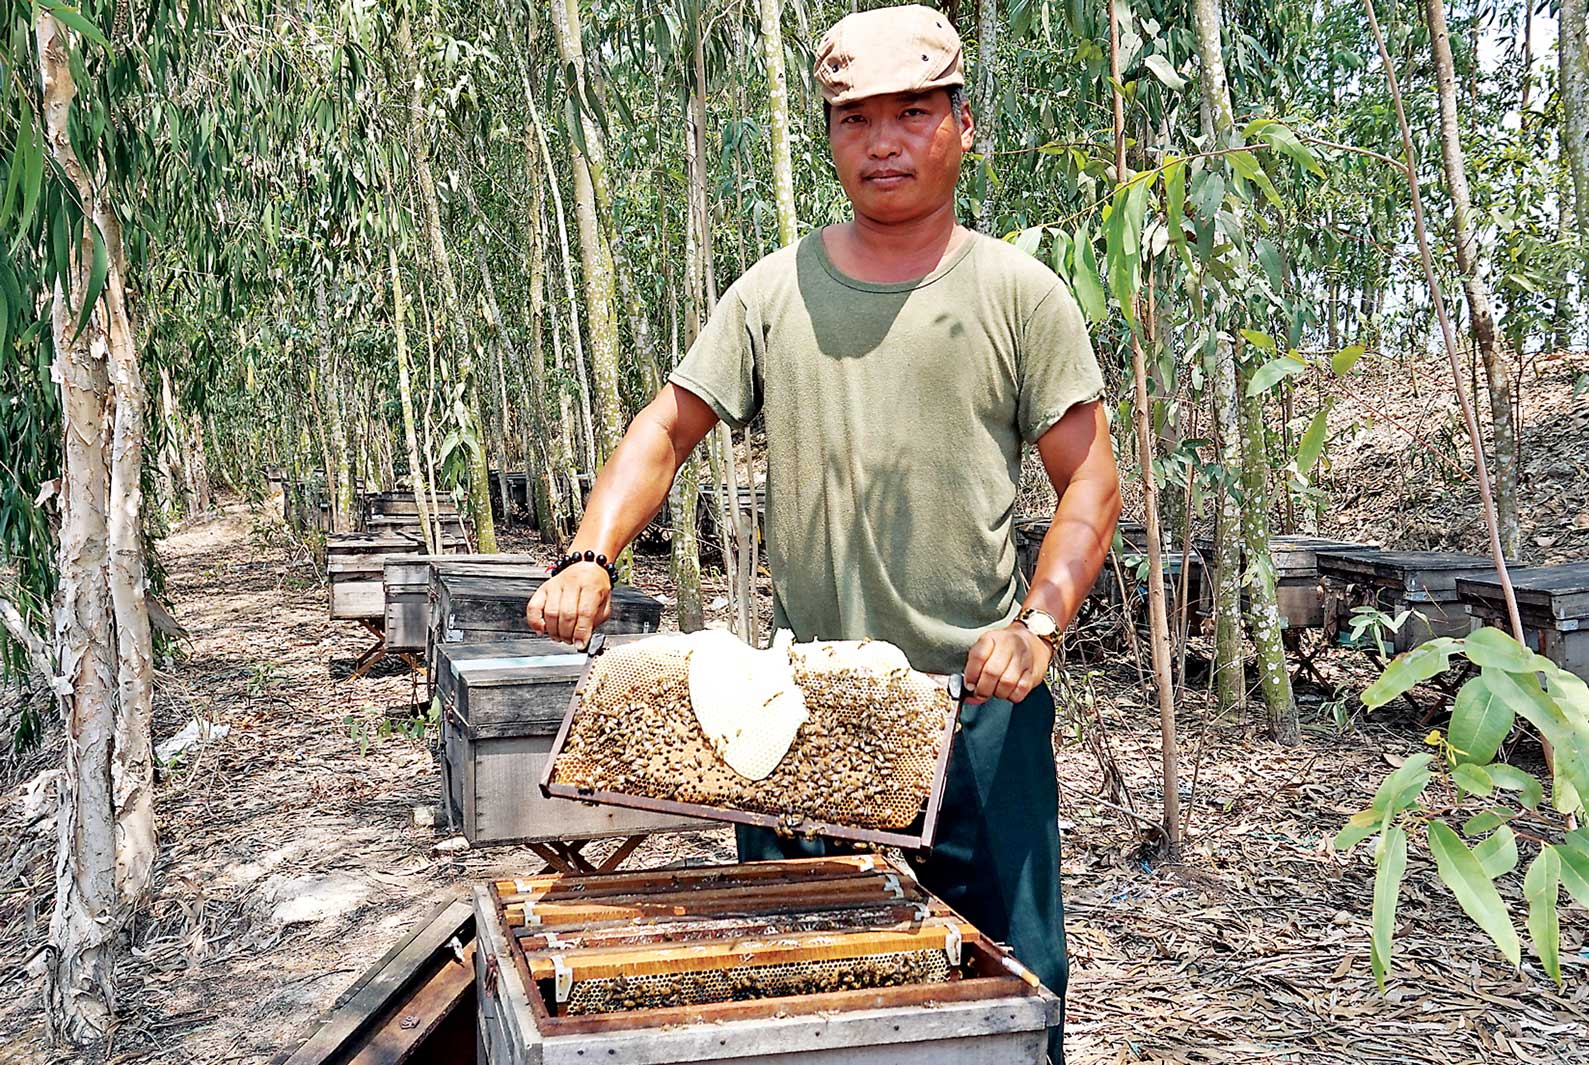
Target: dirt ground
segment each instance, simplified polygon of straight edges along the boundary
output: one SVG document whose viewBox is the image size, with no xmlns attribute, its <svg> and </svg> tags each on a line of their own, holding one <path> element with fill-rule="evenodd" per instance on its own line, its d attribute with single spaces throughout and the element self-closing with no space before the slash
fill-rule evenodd
<svg viewBox="0 0 1589 1065">
<path fill-rule="evenodd" d="M 1360 720 L 1337 730 L 1317 688 L 1304 691 L 1311 727 L 1301 748 L 1280 751 L 1244 723 L 1207 723 L 1196 689 L 1182 700 L 1190 838 L 1181 864 L 1155 864 L 1142 859 L 1136 818 L 1155 818 L 1157 723 L 1128 663 L 1074 664 L 1057 744 L 1066 850 L 1063 871 L 1072 973 L 1067 1053 L 1071 1063 L 1589 1061 L 1589 983 L 1584 982 L 1584 913 L 1565 911 L 1567 991 L 1560 993 L 1530 965 L 1511 973 L 1436 885 L 1429 863 L 1415 859 L 1402 909 L 1396 975 L 1383 999 L 1374 989 L 1366 955 L 1371 867 L 1366 854 L 1335 857 L 1326 842 L 1421 731 L 1412 719 Z M 171 736 L 196 717 L 229 731 L 191 750 L 165 774 L 159 792 L 161 855 L 155 898 L 119 971 L 122 1019 L 114 1060 L 129 1062 L 264 1062 L 312 1032 L 320 1013 L 412 924 L 461 882 L 539 868 L 525 850 L 435 854 L 446 828 L 415 827 L 413 808 L 438 806 L 439 780 L 429 739 L 398 728 L 411 696 L 411 676 L 392 669 L 375 678 L 345 679 L 366 638 L 354 626 L 327 620 L 325 591 L 307 557 L 264 518 L 236 505 L 219 518 L 182 528 L 164 546 L 177 615 L 190 634 L 161 676 L 156 740 Z M 45 750 L 18 767 L 0 816 L 16 848 L 0 892 L 0 1060 L 59 1061 L 42 1048 L 34 959 L 50 907 L 49 824 L 28 826 L 27 780 L 52 758 Z M 727 832 L 651 839 L 633 862 L 730 859 Z M 1324 673 L 1346 688 L 1361 682 L 1356 662 L 1327 658 Z M 1136 814 L 1106 796 L 1104 762 L 1118 770 Z"/>
<path fill-rule="evenodd" d="M 1320 656 L 1324 682 L 1300 688 L 1307 735 L 1296 750 L 1276 749 L 1250 720 L 1211 721 L 1195 661 L 1179 703 L 1188 841 L 1178 864 L 1145 859 L 1140 826 L 1158 818 L 1158 716 L 1127 652 L 1069 663 L 1055 743 L 1061 790 L 1066 920 L 1072 967 L 1066 1044 L 1071 1065 L 1138 1063 L 1589 1062 L 1589 914 L 1563 906 L 1565 990 L 1559 992 L 1529 959 L 1514 973 L 1461 913 L 1416 847 L 1401 907 L 1393 978 L 1381 997 L 1368 968 L 1371 856 L 1333 854 L 1327 842 L 1428 728 L 1409 712 L 1353 713 L 1368 667 L 1345 651 Z M 354 625 L 327 620 L 325 586 L 308 556 L 266 514 L 235 504 L 219 516 L 182 526 L 162 546 L 175 613 L 189 633 L 158 675 L 157 743 L 199 720 L 214 732 L 163 772 L 157 799 L 161 848 L 154 898 L 118 968 L 121 1018 L 113 1060 L 158 1063 L 264 1063 L 308 1036 L 339 994 L 445 895 L 471 880 L 538 870 L 540 862 L 520 848 L 438 854 L 446 825 L 418 827 L 414 809 L 441 807 L 433 735 L 408 724 L 414 678 L 396 667 L 348 680 L 349 665 L 369 639 Z M 59 757 L 59 734 L 41 749 L 0 766 L 0 831 L 12 844 L 0 867 L 0 1063 L 66 1061 L 43 1045 L 37 969 L 52 896 L 53 826 L 45 784 Z M 1334 446 L 1333 490 L 1352 497 L 1334 531 L 1403 546 L 1475 547 L 1471 485 L 1429 476 L 1427 455 L 1407 454 L 1405 429 L 1369 418 Z M 1575 385 L 1581 365 L 1544 365 L 1533 390 L 1544 407 L 1525 418 L 1524 528 L 1531 556 L 1581 558 L 1589 544 L 1584 448 L 1589 446 L 1589 413 Z M 732 860 L 729 833 L 651 838 L 630 864 Z M 1378 402 L 1385 414 L 1432 435 L 1450 424 L 1450 412 L 1411 395 Z M 638 584 L 667 600 L 665 559 L 642 559 Z M 1515 908 L 1522 878 L 1514 873 L 1501 886 Z"/>
</svg>

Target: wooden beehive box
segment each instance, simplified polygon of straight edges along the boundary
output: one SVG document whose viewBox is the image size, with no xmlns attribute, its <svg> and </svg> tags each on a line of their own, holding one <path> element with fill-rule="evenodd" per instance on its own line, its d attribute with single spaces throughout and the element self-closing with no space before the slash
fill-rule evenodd
<svg viewBox="0 0 1589 1065">
<path fill-rule="evenodd" d="M 525 614 L 529 599 L 546 579 L 545 565 L 535 564 L 523 568 L 503 567 L 488 574 L 471 573 L 466 566 L 462 571 L 432 570 L 430 636 L 432 645 L 522 638 L 532 636 Z M 662 602 L 628 585 L 620 585 L 612 590 L 612 616 L 599 630 L 608 633 L 654 632 L 661 622 Z"/>
<path fill-rule="evenodd" d="M 1581 678 L 1589 679 L 1589 560 L 1573 563 L 1509 571 L 1528 646 Z M 1475 625 L 1489 624 L 1511 633 L 1511 626 L 1498 577 L 1492 571 L 1486 574 L 1461 576 L 1457 580 L 1457 596 Z"/>
<path fill-rule="evenodd" d="M 1296 630 L 1323 627 L 1326 620 L 1323 584 L 1319 569 L 1318 556 L 1321 551 L 1344 553 L 1372 553 L 1378 549 L 1347 542 L 1299 534 L 1283 534 L 1270 536 L 1270 553 L 1275 573 L 1277 602 L 1283 627 Z M 1198 537 L 1193 542 L 1202 559 L 1201 576 L 1201 605 L 1211 612 L 1214 599 L 1214 545 L 1212 537 Z M 1243 610 L 1247 608 L 1247 595 L 1243 592 Z"/>
<path fill-rule="evenodd" d="M 447 644 L 437 649 L 436 693 L 441 709 L 444 799 L 472 845 L 600 838 L 672 830 L 700 830 L 710 826 L 698 820 L 545 797 L 537 787 L 556 733 L 586 663 L 586 656 L 550 639 L 522 639 L 473 644 Z M 616 642 L 643 638 L 632 635 L 609 637 Z"/>
<path fill-rule="evenodd" d="M 1359 548 L 1347 550 L 1321 549 L 1315 553 L 1323 586 L 1325 625 L 1338 634 L 1348 634 L 1353 608 L 1370 605 L 1393 617 L 1404 610 L 1414 610 L 1423 617 L 1409 616 L 1397 632 L 1386 635 L 1386 642 L 1399 654 L 1438 636 L 1464 636 L 1469 628 L 1469 618 L 1457 598 L 1457 579 L 1493 572 L 1490 558 L 1449 551 L 1371 551 Z"/>
<path fill-rule="evenodd" d="M 475 886 L 480 1065 L 584 1065 L 598 1061 L 642 1063 L 731 1061 L 759 1065 L 1038 1065 L 1046 1060 L 1047 1029 L 1060 1022 L 1062 1003 L 1011 956 L 885 861 L 858 857 L 578 877 L 541 877 Z"/>
<path fill-rule="evenodd" d="M 328 535 L 326 546 L 326 565 L 330 591 L 330 616 L 335 619 L 359 620 L 385 620 L 384 568 L 386 559 L 395 555 L 408 555 L 425 548 L 419 532 L 386 531 Z M 445 551 L 463 550 L 468 544 L 458 533 L 443 533 L 442 544 Z"/>
<path fill-rule="evenodd" d="M 522 554 L 456 554 L 438 555 L 411 554 L 387 556 L 383 566 L 386 641 L 388 650 L 420 653 L 426 649 L 430 615 L 429 594 L 432 571 L 489 576 L 495 573 L 522 574 L 545 571 L 534 556 Z"/>
</svg>

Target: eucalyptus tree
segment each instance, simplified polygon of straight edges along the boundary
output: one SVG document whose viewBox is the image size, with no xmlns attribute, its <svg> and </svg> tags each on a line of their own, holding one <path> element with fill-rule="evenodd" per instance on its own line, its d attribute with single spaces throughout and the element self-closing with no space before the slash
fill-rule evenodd
<svg viewBox="0 0 1589 1065">
<path fill-rule="evenodd" d="M 595 396 L 594 433 L 598 463 L 603 462 L 620 441 L 625 423 L 618 392 L 619 368 L 619 331 L 616 307 L 616 287 L 612 250 L 597 213 L 598 196 L 610 203 L 610 195 L 606 193 L 605 146 L 602 132 L 594 118 L 577 0 L 550 0 L 551 19 L 559 55 L 568 73 L 567 89 L 574 113 L 570 122 L 569 159 L 575 198 L 575 214 L 580 238 L 586 293 L 585 302 Z"/>
<path fill-rule="evenodd" d="M 1468 308 L 1469 324 L 1484 370 L 1489 393 L 1496 474 L 1495 493 L 1503 546 L 1508 555 L 1516 558 L 1521 540 L 1517 500 L 1517 447 L 1512 419 L 1513 385 L 1505 354 L 1501 351 L 1493 306 L 1479 247 L 1466 163 L 1459 135 L 1456 90 L 1456 72 L 1446 20 L 1444 0 L 1423 0 L 1424 14 L 1429 34 L 1438 95 L 1440 142 L 1446 188 L 1452 207 L 1452 245 Z"/>
<path fill-rule="evenodd" d="M 440 282 L 440 294 L 452 358 L 456 360 L 457 378 L 452 384 L 451 407 L 456 413 L 457 427 L 448 439 L 463 451 L 466 464 L 469 508 L 480 552 L 491 553 L 497 549 L 491 509 L 488 468 L 480 408 L 476 342 L 469 331 L 441 215 L 441 207 L 430 159 L 431 136 L 425 82 L 421 72 L 420 57 L 413 38 L 410 12 L 406 7 L 396 15 L 392 41 L 403 80 L 408 88 L 409 137 L 407 148 L 423 212 L 423 222 L 431 264 Z"/>
<path fill-rule="evenodd" d="M 1562 109 L 1561 142 L 1573 187 L 1577 229 L 1577 239 L 1584 262 L 1585 273 L 1589 275 L 1589 26 L 1586 22 L 1585 0 L 1560 0 L 1558 25 L 1558 95 Z"/>
</svg>

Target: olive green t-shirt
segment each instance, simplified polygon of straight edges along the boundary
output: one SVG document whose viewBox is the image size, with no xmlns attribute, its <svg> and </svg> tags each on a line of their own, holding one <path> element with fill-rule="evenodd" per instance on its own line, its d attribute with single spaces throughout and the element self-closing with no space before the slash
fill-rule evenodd
<svg viewBox="0 0 1589 1065">
<path fill-rule="evenodd" d="M 764 413 L 767 445 L 766 547 L 773 582 L 775 623 L 801 640 L 878 638 L 897 644 L 919 670 L 946 673 L 963 670 L 968 650 L 983 631 L 1007 623 L 1019 611 L 1022 591 L 1011 534 L 1023 441 L 1035 441 L 1074 405 L 1100 397 L 1104 385 L 1082 318 L 1069 290 L 1038 260 L 1004 242 L 974 234 L 936 271 L 916 281 L 882 284 L 851 279 L 832 265 L 818 231 L 758 262 L 732 286 L 670 380 L 709 403 L 719 417 L 737 429 Z"/>
</svg>

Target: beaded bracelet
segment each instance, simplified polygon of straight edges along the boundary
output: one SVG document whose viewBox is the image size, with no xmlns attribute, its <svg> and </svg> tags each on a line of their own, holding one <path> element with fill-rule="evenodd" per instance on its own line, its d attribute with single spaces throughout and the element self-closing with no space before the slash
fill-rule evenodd
<svg viewBox="0 0 1589 1065">
<path fill-rule="evenodd" d="M 611 585 L 615 586 L 618 582 L 618 574 L 615 566 L 609 562 L 605 555 L 596 553 L 590 550 L 572 552 L 553 565 L 548 567 L 548 575 L 554 576 L 573 565 L 584 562 L 592 562 L 602 567 L 608 574 Z"/>
</svg>

